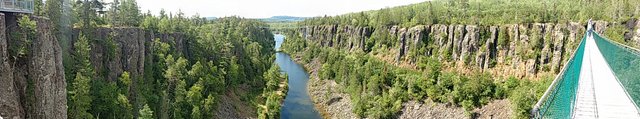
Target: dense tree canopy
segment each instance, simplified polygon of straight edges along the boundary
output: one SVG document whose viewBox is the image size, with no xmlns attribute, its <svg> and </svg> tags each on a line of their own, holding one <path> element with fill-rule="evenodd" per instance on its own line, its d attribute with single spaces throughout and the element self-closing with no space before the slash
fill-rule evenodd
<svg viewBox="0 0 640 119">
<path fill-rule="evenodd" d="M 438 60 L 438 55 L 427 56 L 423 55 L 416 55 L 418 68 L 410 69 L 396 66 L 374 56 L 366 51 L 347 52 L 338 48 L 321 46 L 318 41 L 305 40 L 300 37 L 299 32 L 289 31 L 281 50 L 293 54 L 300 55 L 302 63 L 309 63 L 315 59 L 321 64 L 318 74 L 319 79 L 332 80 L 346 87 L 343 91 L 351 95 L 354 113 L 361 117 L 374 118 L 390 118 L 397 117 L 402 108 L 403 103 L 412 100 L 418 101 L 429 100 L 435 102 L 452 104 L 465 110 L 467 115 L 472 116 L 474 109 L 485 105 L 491 100 L 508 99 L 512 101 L 515 116 L 521 118 L 527 118 L 534 102 L 543 92 L 551 79 L 550 77 L 542 77 L 541 81 L 518 80 L 512 77 L 494 77 L 486 73 L 479 72 L 465 73 L 447 70 L 443 66 L 444 60 Z M 384 40 L 393 39 L 386 33 L 374 34 L 366 45 L 390 47 L 397 45 Z"/>
<path fill-rule="evenodd" d="M 273 36 L 265 23 L 255 20 L 233 17 L 221 18 L 213 20 L 207 20 L 198 16 L 186 17 L 183 12 L 171 13 L 161 12 L 159 16 L 155 16 L 148 12 L 143 15 L 139 9 L 136 0 L 116 0 L 108 4 L 95 0 L 78 0 L 71 3 L 73 13 L 71 23 L 73 27 L 80 35 L 71 49 L 76 50 L 70 57 L 65 57 L 65 71 L 68 81 L 69 97 L 68 101 L 70 118 L 162 118 L 208 118 L 213 117 L 222 96 L 232 92 L 243 100 L 243 104 L 257 108 L 261 105 L 268 105 L 270 109 L 269 115 L 273 116 L 279 114 L 279 104 L 284 98 L 281 92 L 286 92 L 286 87 L 273 88 L 269 83 L 286 81 L 274 67 L 273 62 L 275 53 L 273 49 L 274 45 Z M 106 52 L 104 60 L 109 61 L 114 60 L 115 53 L 120 53 L 118 42 L 113 38 L 119 34 L 110 33 L 107 39 L 97 39 L 93 37 L 97 31 L 115 27 L 133 27 L 142 29 L 147 33 L 153 33 L 163 35 L 180 35 L 183 46 L 178 46 L 176 38 L 160 37 L 146 43 L 149 53 L 145 59 L 144 76 L 133 75 L 126 71 L 114 72 L 110 69 L 94 70 L 91 48 L 98 47 Z M 48 16 L 54 20 L 54 24 L 62 28 L 64 24 L 55 19 L 62 19 L 63 0 L 47 0 L 45 7 L 38 6 L 38 12 Z M 115 79 L 108 79 L 108 73 L 115 73 L 121 77 Z M 247 86 L 252 87 L 244 92 L 238 92 L 241 86 Z M 66 32 L 59 32 L 63 37 Z M 178 47 L 185 48 L 179 52 Z"/>
<path fill-rule="evenodd" d="M 405 6 L 347 14 L 337 16 L 312 18 L 303 22 L 304 25 L 333 24 L 338 24 L 360 26 L 372 26 L 377 27 L 381 26 L 398 25 L 409 27 L 418 24 L 428 25 L 429 24 L 469 24 L 492 25 L 502 24 L 525 23 L 565 22 L 569 21 L 584 22 L 590 18 L 597 20 L 602 20 L 622 22 L 640 15 L 639 6 L 640 1 L 634 0 L 612 1 L 572 0 L 535 0 L 531 1 L 523 0 L 434 0 Z"/>
</svg>

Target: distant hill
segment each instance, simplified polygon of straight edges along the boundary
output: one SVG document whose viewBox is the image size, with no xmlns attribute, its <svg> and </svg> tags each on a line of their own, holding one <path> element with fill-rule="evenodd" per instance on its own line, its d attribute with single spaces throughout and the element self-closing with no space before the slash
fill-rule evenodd
<svg viewBox="0 0 640 119">
<path fill-rule="evenodd" d="M 291 22 L 302 21 L 306 19 L 306 17 L 302 17 L 286 16 L 273 16 L 269 18 L 263 18 L 258 20 L 260 20 L 266 22 Z"/>
<path fill-rule="evenodd" d="M 206 20 L 213 20 L 217 19 L 217 17 L 205 17 Z"/>
</svg>

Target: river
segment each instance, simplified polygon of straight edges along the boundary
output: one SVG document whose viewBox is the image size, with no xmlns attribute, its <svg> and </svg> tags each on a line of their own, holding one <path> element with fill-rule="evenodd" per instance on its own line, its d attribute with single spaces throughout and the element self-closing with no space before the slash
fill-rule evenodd
<svg viewBox="0 0 640 119">
<path fill-rule="evenodd" d="M 281 52 L 277 52 L 275 61 L 280 68 L 281 68 L 281 72 L 288 74 L 288 92 L 284 101 L 284 104 L 281 110 L 281 119 L 321 119 L 321 116 L 315 108 L 308 93 L 307 88 L 307 83 L 309 79 L 309 74 L 305 71 L 303 67 L 295 62 L 288 54 Z M 279 34 L 274 36 L 276 43 L 276 50 L 280 47 L 284 40 L 284 36 Z"/>
</svg>

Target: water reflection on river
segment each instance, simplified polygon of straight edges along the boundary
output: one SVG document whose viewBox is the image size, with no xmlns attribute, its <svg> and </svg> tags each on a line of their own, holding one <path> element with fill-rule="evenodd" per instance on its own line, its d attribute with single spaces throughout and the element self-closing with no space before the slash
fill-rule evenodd
<svg viewBox="0 0 640 119">
<path fill-rule="evenodd" d="M 307 89 L 307 83 L 309 78 L 309 74 L 305 71 L 303 67 L 292 60 L 290 56 L 286 53 L 278 52 L 276 55 L 276 61 L 277 65 L 281 68 L 281 71 L 287 74 L 289 79 L 289 85 L 287 96 L 284 101 L 284 104 L 281 110 L 281 119 L 320 119 L 321 117 L 317 110 L 315 108 L 308 94 Z M 281 45 L 284 40 L 284 35 L 275 35 L 276 45 L 277 50 Z"/>
</svg>

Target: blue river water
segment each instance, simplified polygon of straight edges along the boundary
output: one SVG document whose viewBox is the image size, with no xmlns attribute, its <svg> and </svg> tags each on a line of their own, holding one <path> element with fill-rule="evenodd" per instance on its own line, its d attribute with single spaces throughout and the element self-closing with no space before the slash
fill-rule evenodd
<svg viewBox="0 0 640 119">
<path fill-rule="evenodd" d="M 282 119 L 320 119 L 322 118 L 318 112 L 315 108 L 307 91 L 307 83 L 309 79 L 309 74 L 305 71 L 303 67 L 295 62 L 291 58 L 288 54 L 281 52 L 276 52 L 276 61 L 277 65 L 281 68 L 281 72 L 286 73 L 289 79 L 288 83 L 289 89 L 282 108 L 280 113 Z M 275 35 L 276 45 L 277 50 L 281 45 L 284 40 L 284 35 Z"/>
</svg>

